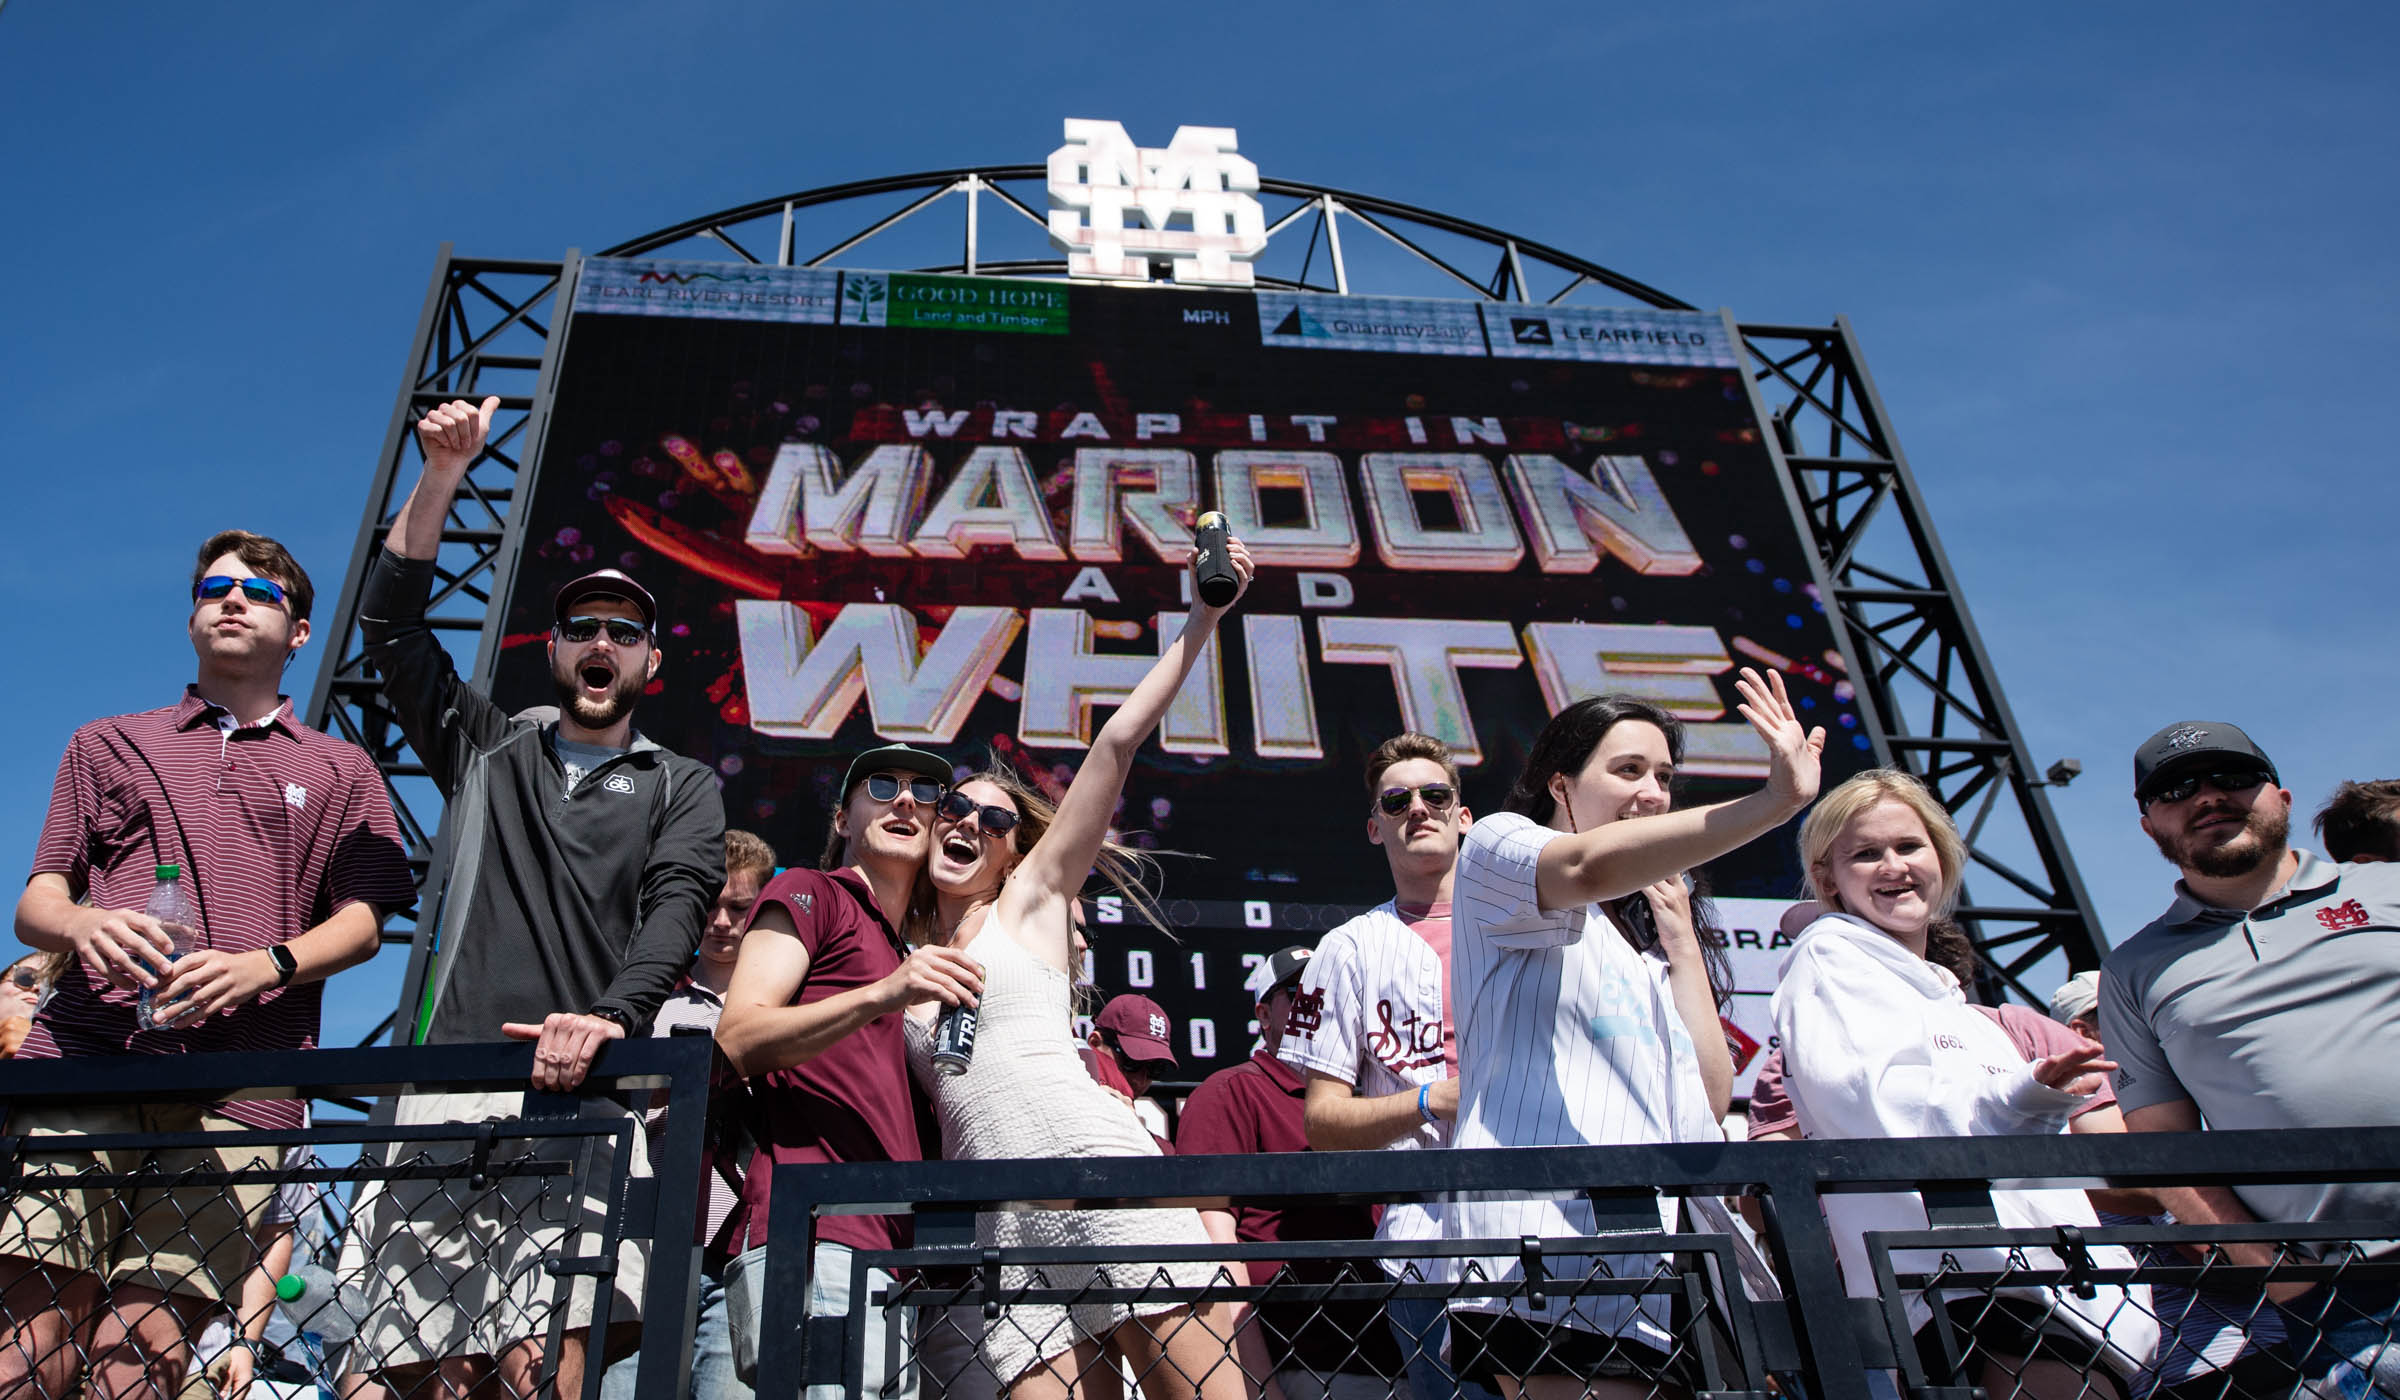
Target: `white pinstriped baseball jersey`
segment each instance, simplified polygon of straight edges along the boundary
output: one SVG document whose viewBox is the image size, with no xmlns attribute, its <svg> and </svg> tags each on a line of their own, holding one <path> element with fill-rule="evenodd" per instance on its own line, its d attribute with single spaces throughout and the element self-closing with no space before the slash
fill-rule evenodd
<svg viewBox="0 0 2400 1400">
<path fill-rule="evenodd" d="M 1542 848 L 1562 834 L 1512 812 L 1479 819 L 1466 834 L 1457 871 L 1453 909 L 1452 994 L 1459 1049 L 1461 1100 L 1451 1145 L 1461 1148 L 1549 1145 L 1597 1145 L 1721 1139 L 1691 1040 L 1674 1006 L 1664 957 L 1637 952 L 1597 904 L 1551 912 L 1540 909 L 1535 867 Z M 1476 1239 L 1591 1235 L 1595 1224 L 1589 1202 L 1579 1199 L 1463 1199 L 1446 1211 L 1450 1237 Z M 1664 1296 L 1635 1308 L 1630 1298 L 1551 1298 L 1538 1310 L 1519 1300 L 1506 1306 L 1531 1319 L 1556 1322 L 1672 1348 Z M 1549 1256 L 1553 1276 L 1574 1277 L 1602 1267 L 1619 1276 L 1644 1276 L 1664 1266 L 1663 1255 Z M 1487 1277 L 1513 1279 L 1521 1267 L 1514 1254 L 1480 1260 Z M 1469 1302 L 1465 1309 L 1500 1312 L 1502 1302 Z"/>
<path fill-rule="evenodd" d="M 1433 949 L 1398 917 L 1396 904 L 1389 901 L 1327 932 L 1303 972 L 1301 989 L 1277 1055 L 1287 1064 L 1350 1082 L 1361 1096 L 1381 1097 L 1445 1079 L 1443 967 Z M 1375 1235 L 1380 1241 L 1442 1239 L 1438 1205 L 1397 1201 L 1385 1209 Z M 1387 1144 L 1387 1150 L 1446 1147 L 1444 1125 L 1425 1124 Z M 1398 1276 L 1413 1267 L 1422 1278 L 1447 1280 L 1447 1260 L 1384 1260 L 1386 1271 Z"/>
</svg>

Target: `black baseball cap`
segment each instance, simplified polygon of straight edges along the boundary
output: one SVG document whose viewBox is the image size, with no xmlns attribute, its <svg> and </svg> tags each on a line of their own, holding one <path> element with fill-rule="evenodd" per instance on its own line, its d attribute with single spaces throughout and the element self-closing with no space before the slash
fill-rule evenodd
<svg viewBox="0 0 2400 1400">
<path fill-rule="evenodd" d="M 860 781 L 877 772 L 895 769 L 920 774 L 946 786 L 952 782 L 953 766 L 937 754 L 901 743 L 877 748 L 858 754 L 850 764 L 843 783 L 841 795 L 845 803 Z"/>
<path fill-rule="evenodd" d="M 1313 954 L 1310 947 L 1295 945 L 1280 950 L 1270 955 L 1266 963 L 1268 979 L 1256 999 L 1262 1003 L 1287 984 L 1299 980 Z"/>
<path fill-rule="evenodd" d="M 2243 730 L 2227 722 L 2186 721 L 2164 727 L 2138 746 L 2134 759 L 2135 796 L 2138 802 L 2147 802 L 2152 794 L 2191 772 L 2247 766 L 2263 771 L 2268 781 L 2280 784 L 2275 764 Z"/>
<path fill-rule="evenodd" d="M 653 595 L 621 570 L 610 568 L 590 573 L 569 582 L 557 592 L 554 602 L 554 619 L 562 623 L 568 619 L 574 606 L 591 598 L 613 597 L 622 599 L 639 609 L 646 626 L 655 629 L 657 624 L 657 605 Z"/>
</svg>

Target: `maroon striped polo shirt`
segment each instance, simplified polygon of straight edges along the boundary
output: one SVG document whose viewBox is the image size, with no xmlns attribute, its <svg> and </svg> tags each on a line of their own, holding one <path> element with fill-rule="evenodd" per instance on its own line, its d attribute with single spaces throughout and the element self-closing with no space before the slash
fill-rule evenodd
<svg viewBox="0 0 2400 1400">
<path fill-rule="evenodd" d="M 178 863 L 199 907 L 201 947 L 247 952 L 289 940 L 349 905 L 366 900 L 387 913 L 411 903 L 415 892 L 388 794 L 370 759 L 357 747 L 292 721 L 288 699 L 266 720 L 243 726 L 191 688 L 178 706 L 93 721 L 76 731 L 62 760 L 31 872 L 60 874 L 96 907 L 141 910 L 152 892 L 157 864 Z M 138 1030 L 135 991 L 96 982 L 79 960 L 69 965 L 19 1053 L 24 1058 L 312 1049 L 319 1027 L 323 982 L 279 988 L 191 1029 Z M 226 1105 L 227 1115 L 262 1128 L 298 1127 L 304 1119 L 299 1101 L 253 1101 Z"/>
</svg>

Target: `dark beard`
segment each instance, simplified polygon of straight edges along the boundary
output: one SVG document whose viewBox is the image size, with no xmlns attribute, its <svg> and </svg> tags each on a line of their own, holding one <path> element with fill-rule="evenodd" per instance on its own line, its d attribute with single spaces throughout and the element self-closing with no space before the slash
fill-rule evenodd
<svg viewBox="0 0 2400 1400">
<path fill-rule="evenodd" d="M 554 663 L 553 680 L 562 713 L 586 729 L 604 730 L 633 713 L 647 678 L 638 671 L 620 672 L 604 701 L 591 701 L 583 697 L 578 669 L 560 670 Z"/>
<path fill-rule="evenodd" d="M 2241 832 L 2232 839 L 2216 845 L 2202 845 L 2190 840 L 2178 846 L 2162 836 L 2152 836 L 2162 856 L 2172 864 L 2214 879 L 2239 878 L 2253 873 L 2267 863 L 2281 858 L 2286 848 L 2289 830 L 2289 809 L 2270 812 L 2254 806 L 2248 815 Z"/>
</svg>

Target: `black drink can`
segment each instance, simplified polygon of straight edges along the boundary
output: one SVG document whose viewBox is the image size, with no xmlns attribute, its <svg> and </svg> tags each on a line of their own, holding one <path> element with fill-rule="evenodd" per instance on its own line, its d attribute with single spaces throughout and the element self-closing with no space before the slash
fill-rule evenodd
<svg viewBox="0 0 2400 1400">
<path fill-rule="evenodd" d="M 938 1073 L 949 1076 L 965 1074 L 972 1060 L 978 1017 L 976 1009 L 955 1003 L 945 1007 L 937 1019 L 931 1059 Z"/>
<path fill-rule="evenodd" d="M 1231 564 L 1227 546 L 1228 518 L 1220 512 L 1210 511 L 1199 516 L 1196 523 L 1195 543 L 1200 553 L 1195 569 L 1196 587 L 1202 601 L 1212 607 L 1222 608 L 1231 604 L 1239 594 L 1240 582 Z"/>
</svg>

